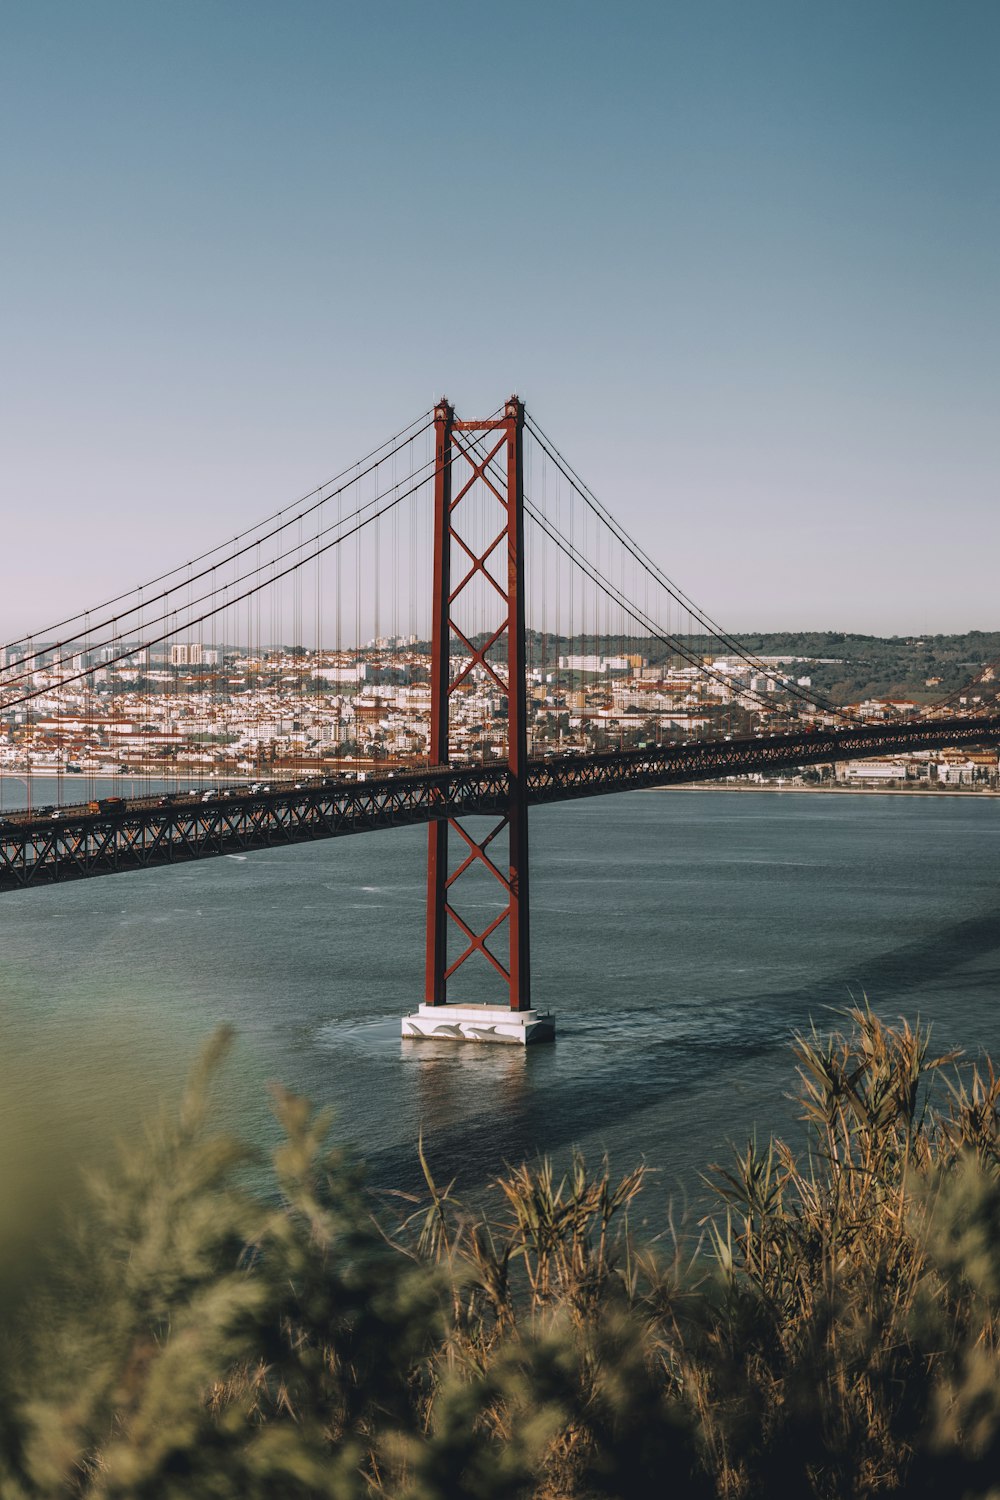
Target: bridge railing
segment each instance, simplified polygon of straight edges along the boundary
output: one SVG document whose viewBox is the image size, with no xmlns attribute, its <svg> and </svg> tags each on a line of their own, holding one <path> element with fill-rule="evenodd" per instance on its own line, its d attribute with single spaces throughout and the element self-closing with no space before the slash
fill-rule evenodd
<svg viewBox="0 0 1000 1500">
<path fill-rule="evenodd" d="M 22 812 L 0 815 L 0 892 L 106 874 L 129 872 L 196 859 L 452 818 L 504 813 L 511 797 L 511 775 L 505 762 L 387 773 L 358 782 L 340 779 L 254 791 L 244 788 L 221 789 L 208 795 L 139 798 L 116 806 L 61 807 L 47 814 Z M 748 737 L 595 754 L 549 756 L 529 762 L 527 798 L 534 805 L 656 786 L 667 786 L 915 750 L 1000 744 L 1000 714 Z"/>
</svg>

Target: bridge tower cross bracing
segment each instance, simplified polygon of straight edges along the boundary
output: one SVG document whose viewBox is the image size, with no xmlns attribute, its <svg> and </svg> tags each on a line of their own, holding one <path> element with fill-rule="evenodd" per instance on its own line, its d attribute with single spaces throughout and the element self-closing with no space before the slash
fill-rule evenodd
<svg viewBox="0 0 1000 1500">
<path fill-rule="evenodd" d="M 425 991 L 419 1011 L 403 1020 L 404 1037 L 526 1043 L 553 1039 L 554 1017 L 532 1010 L 530 991 L 528 776 L 525 621 L 523 403 L 514 395 L 505 404 L 502 417 L 460 421 L 445 399 L 435 407 L 435 473 L 430 755 L 432 765 L 447 765 L 451 750 L 451 705 L 455 694 L 475 671 L 506 701 L 508 798 L 500 819 L 481 837 L 456 818 L 441 819 L 429 825 Z M 501 886 L 503 909 L 478 933 L 467 923 L 455 905 L 454 889 L 478 866 Z M 448 983 L 477 954 L 498 973 L 509 1002 L 504 1006 L 449 1002 Z M 471 544 L 463 532 L 461 508 L 477 486 L 492 496 L 498 505 L 499 528 L 491 540 Z M 462 629 L 456 619 L 458 602 L 478 579 L 501 605 L 501 617 L 481 631 Z M 464 949 L 448 963 L 449 926 L 460 929 Z M 500 961 L 488 943 L 506 927 L 507 963 Z M 497 862 L 495 841 L 506 831 L 508 843 L 507 869 Z M 457 639 L 466 655 L 465 664 L 453 674 L 452 639 Z M 459 863 L 449 870 L 450 835 L 459 839 Z"/>
</svg>

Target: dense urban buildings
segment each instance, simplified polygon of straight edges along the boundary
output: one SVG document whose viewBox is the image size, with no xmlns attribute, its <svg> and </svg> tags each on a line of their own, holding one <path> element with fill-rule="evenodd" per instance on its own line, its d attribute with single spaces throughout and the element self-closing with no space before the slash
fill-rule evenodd
<svg viewBox="0 0 1000 1500">
<path fill-rule="evenodd" d="M 58 648 L 0 662 L 0 774 L 130 774 L 169 779 L 296 777 L 419 762 L 427 758 L 430 705 L 429 658 L 426 642 L 396 637 L 371 640 L 361 650 L 335 651 L 280 646 L 252 652 L 194 640 L 174 643 L 158 653 L 142 648 L 101 658 L 80 652 L 62 656 Z M 689 737 L 774 733 L 797 721 L 823 726 L 837 721 L 810 701 L 809 661 L 789 656 L 761 658 L 753 668 L 738 656 L 652 662 L 642 653 L 593 649 L 593 642 L 561 642 L 549 653 L 543 638 L 535 637 L 528 681 L 530 754 L 569 753 L 683 741 Z M 989 789 L 998 785 L 997 751 L 926 752 L 782 775 L 780 784 Z M 506 700 L 484 667 L 456 654 L 452 677 L 463 679 L 452 697 L 452 760 L 460 763 L 496 759 L 506 752 Z M 872 722 L 913 718 L 928 710 L 913 700 L 887 696 L 844 706 L 853 719 Z"/>
</svg>

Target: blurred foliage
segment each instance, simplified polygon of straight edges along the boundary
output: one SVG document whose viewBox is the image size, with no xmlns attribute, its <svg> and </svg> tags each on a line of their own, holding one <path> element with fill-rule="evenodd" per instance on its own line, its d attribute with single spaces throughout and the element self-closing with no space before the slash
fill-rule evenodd
<svg viewBox="0 0 1000 1500">
<path fill-rule="evenodd" d="M 1000 1080 L 989 1063 L 965 1070 L 955 1056 L 935 1056 L 922 1026 L 889 1025 L 863 1006 L 848 1013 L 842 1033 L 798 1037 L 794 1045 L 808 1149 L 751 1142 L 709 1173 L 721 1207 L 697 1227 L 641 1244 L 629 1228 L 629 1211 L 645 1188 L 642 1167 L 620 1176 L 576 1158 L 561 1178 L 546 1159 L 509 1169 L 476 1210 L 435 1179 L 421 1149 L 427 1193 L 377 1210 L 354 1164 L 329 1144 L 330 1117 L 282 1090 L 272 1100 L 284 1137 L 273 1158 L 273 1193 L 250 1191 L 250 1149 L 212 1129 L 211 1089 L 231 1039 L 220 1033 L 206 1049 L 175 1112 L 163 1112 L 99 1167 L 82 1165 L 78 1150 L 54 1151 L 28 1096 L 0 1151 L 0 1495 L 5 1500 L 228 1500 L 232 1497 L 397 1497 L 401 1500 L 630 1497 L 667 1491 L 681 1497 L 986 1497 L 1000 1492 Z"/>
</svg>

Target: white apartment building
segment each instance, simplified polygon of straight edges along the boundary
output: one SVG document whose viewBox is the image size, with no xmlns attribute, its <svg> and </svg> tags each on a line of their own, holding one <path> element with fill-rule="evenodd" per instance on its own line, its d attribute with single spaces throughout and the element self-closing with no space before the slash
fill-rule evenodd
<svg viewBox="0 0 1000 1500">
<path fill-rule="evenodd" d="M 170 660 L 172 666 L 191 666 L 203 664 L 203 647 L 201 643 L 173 643 L 170 648 Z"/>
</svg>

